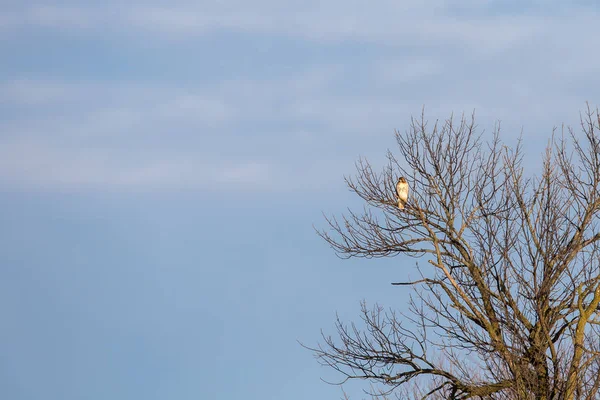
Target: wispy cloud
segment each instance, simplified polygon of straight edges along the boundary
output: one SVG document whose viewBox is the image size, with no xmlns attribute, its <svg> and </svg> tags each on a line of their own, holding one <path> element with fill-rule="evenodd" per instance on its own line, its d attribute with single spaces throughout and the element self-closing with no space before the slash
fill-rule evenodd
<svg viewBox="0 0 600 400">
<path fill-rule="evenodd" d="M 319 87 L 314 81 L 322 81 L 321 74 L 310 74 L 306 77 L 278 85 L 274 82 L 247 82 L 227 83 L 211 88 L 175 88 L 162 85 L 135 85 L 56 82 L 25 80 L 0 83 L 0 104 L 30 117 L 0 121 L 0 126 L 5 134 L 0 136 L 0 181 L 21 187 L 102 188 L 160 189 L 179 188 L 217 190 L 269 191 L 275 188 L 272 164 L 285 162 L 285 157 L 276 161 L 267 155 L 272 150 L 268 145 L 270 134 L 263 135 L 259 132 L 245 132 L 245 123 L 267 119 L 268 108 L 273 109 L 282 94 L 312 96 L 311 87 Z M 277 169 L 280 173 L 288 167 L 280 165 Z"/>
<path fill-rule="evenodd" d="M 45 77 L 15 69 L 0 85 L 0 177 L 3 182 L 31 187 L 69 186 L 158 188 L 192 187 L 210 190 L 320 190 L 333 178 L 348 172 L 356 156 L 381 152 L 393 143 L 393 129 L 404 130 L 409 116 L 424 107 L 433 118 L 476 109 L 482 127 L 491 126 L 495 119 L 502 119 L 512 136 L 518 134 L 522 125 L 530 135 L 545 136 L 551 127 L 564 121 L 575 122 L 577 112 L 600 88 L 595 75 L 600 66 L 600 59 L 590 38 L 596 37 L 598 12 L 579 6 L 559 15 L 556 6 L 530 3 L 528 11 L 492 10 L 496 2 L 407 2 L 387 1 L 368 6 L 361 2 L 294 2 L 285 5 L 268 0 L 249 3 L 241 1 L 195 3 L 150 1 L 125 6 L 116 2 L 70 5 L 24 2 L 0 12 L 0 32 L 46 31 L 59 32 L 52 40 L 84 36 L 88 78 L 75 80 L 59 67 Z M 114 79 L 101 67 L 107 63 L 93 52 L 99 42 L 121 52 L 104 51 L 103 57 L 139 51 L 150 41 L 152 46 L 139 60 L 132 56 L 127 61 L 136 65 Z M 244 48 L 247 37 L 267 46 L 279 46 L 264 54 Z M 192 73 L 182 79 L 171 65 L 190 62 Z M 219 45 L 208 45 L 195 39 L 209 34 Z M 143 77 L 144 69 L 154 62 L 154 74 Z M 193 76 L 194 66 L 214 66 Z M 172 63 L 165 62 L 163 52 L 178 56 Z M 173 40 L 190 42 L 190 46 L 175 47 Z M 32 56 L 42 66 L 50 55 L 36 57 Z M 227 67 L 227 73 L 218 74 L 220 67 Z"/>
<path fill-rule="evenodd" d="M 453 46 L 468 46 L 471 51 L 484 52 L 497 51 L 508 48 L 537 35 L 552 33 L 550 26 L 586 31 L 586 26 L 592 29 L 599 12 L 590 7 L 571 8 L 567 14 L 552 1 L 539 7 L 536 2 L 527 2 L 529 11 L 518 13 L 493 9 L 494 2 L 453 2 L 447 1 L 409 2 L 386 1 L 367 5 L 361 1 L 329 2 L 289 2 L 284 5 L 268 0 L 254 2 L 204 2 L 200 5 L 186 2 L 160 2 L 152 1 L 125 6 L 110 3 L 85 6 L 35 5 L 24 5 L 18 9 L 0 13 L 0 26 L 16 28 L 36 26 L 55 29 L 86 30 L 94 29 L 106 35 L 107 24 L 113 30 L 174 35 L 178 37 L 201 35 L 211 32 L 241 32 L 291 36 L 321 42 L 352 40 L 365 40 L 398 46 L 419 44 L 424 45 L 443 43 Z M 581 24 L 581 18 L 588 22 Z"/>
<path fill-rule="evenodd" d="M 136 191 L 143 190 L 229 190 L 226 185 L 237 185 L 236 190 L 251 191 L 268 191 L 272 189 L 269 165 L 254 161 L 206 159 L 180 154 L 170 157 L 154 152 L 145 152 L 134 148 L 128 149 L 70 148 L 64 145 L 43 144 L 38 141 L 15 140 L 3 142 L 0 154 L 0 182 L 22 189 L 40 188 L 45 189 L 91 189 Z"/>
</svg>

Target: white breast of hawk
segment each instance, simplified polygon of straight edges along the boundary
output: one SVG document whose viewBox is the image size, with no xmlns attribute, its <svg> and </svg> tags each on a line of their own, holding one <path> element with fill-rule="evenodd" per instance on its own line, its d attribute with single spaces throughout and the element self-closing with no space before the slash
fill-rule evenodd
<svg viewBox="0 0 600 400">
<path fill-rule="evenodd" d="M 403 177 L 400 177 L 396 185 L 396 194 L 398 202 L 398 208 L 400 209 L 404 209 L 404 207 L 407 201 L 408 197 L 408 193 L 409 189 L 407 180 Z"/>
</svg>

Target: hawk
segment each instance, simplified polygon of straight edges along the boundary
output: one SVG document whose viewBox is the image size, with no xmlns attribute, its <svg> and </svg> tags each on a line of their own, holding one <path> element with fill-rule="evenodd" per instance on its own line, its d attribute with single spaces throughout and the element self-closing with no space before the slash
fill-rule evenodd
<svg viewBox="0 0 600 400">
<path fill-rule="evenodd" d="M 403 177 L 400 177 L 397 182 L 395 190 L 396 190 L 396 194 L 398 201 L 398 208 L 402 210 L 404 207 L 407 201 L 409 188 L 407 180 Z"/>
</svg>

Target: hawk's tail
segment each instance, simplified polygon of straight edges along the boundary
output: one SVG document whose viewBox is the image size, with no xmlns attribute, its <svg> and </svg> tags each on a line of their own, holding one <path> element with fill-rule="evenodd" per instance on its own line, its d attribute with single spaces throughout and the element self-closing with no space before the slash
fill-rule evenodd
<svg viewBox="0 0 600 400">
<path fill-rule="evenodd" d="M 404 204 L 402 200 L 398 199 L 398 208 L 402 210 L 403 208 L 404 210 Z"/>
</svg>

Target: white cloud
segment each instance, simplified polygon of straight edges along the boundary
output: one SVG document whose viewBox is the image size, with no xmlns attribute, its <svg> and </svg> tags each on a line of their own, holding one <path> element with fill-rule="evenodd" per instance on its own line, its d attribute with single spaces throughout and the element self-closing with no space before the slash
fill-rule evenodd
<svg viewBox="0 0 600 400">
<path fill-rule="evenodd" d="M 267 164 L 253 161 L 208 159 L 182 154 L 175 154 L 170 157 L 165 155 L 133 148 L 125 149 L 74 148 L 41 140 L 19 140 L 3 140 L 0 152 L 0 181 L 13 187 L 53 189 L 76 189 L 81 188 L 111 190 L 170 190 L 174 189 L 207 190 L 224 189 L 224 184 L 237 184 L 237 190 L 252 191 L 271 190 L 270 168 Z"/>
<path fill-rule="evenodd" d="M 305 98 L 310 97 L 326 82 L 326 72 L 309 71 L 306 75 L 301 75 L 279 82 L 238 81 L 225 83 L 209 88 L 194 87 L 178 88 L 161 85 L 140 85 L 113 83 L 83 83 L 25 80 L 0 83 L 0 104 L 26 112 L 27 118 L 0 121 L 0 128 L 4 133 L 0 138 L 0 180 L 6 184 L 25 187 L 62 188 L 88 187 L 93 188 L 122 188 L 167 190 L 174 188 L 251 191 L 274 189 L 272 164 L 284 160 L 268 160 L 269 139 L 260 132 L 244 132 L 248 121 L 274 118 L 267 113 L 277 104 L 283 94 Z M 274 117 L 284 120 L 289 117 L 288 113 Z M 280 165 L 277 170 L 282 171 L 287 167 Z"/>
<path fill-rule="evenodd" d="M 16 105 L 38 106 L 47 105 L 58 102 L 63 102 L 67 100 L 75 100 L 83 95 L 83 88 L 64 82 L 59 83 L 55 82 L 41 82 L 22 79 L 0 83 L 0 104 L 4 103 Z"/>
<path fill-rule="evenodd" d="M 232 184 L 247 184 L 260 185 L 265 183 L 268 181 L 270 173 L 268 165 L 261 163 L 252 162 L 247 164 L 237 165 L 232 165 L 219 170 L 216 175 L 216 180 L 221 183 Z"/>
<path fill-rule="evenodd" d="M 378 62 L 374 68 L 377 75 L 378 79 L 391 83 L 399 84 L 397 83 L 415 82 L 432 76 L 444 72 L 442 62 L 438 59 L 432 58 L 390 59 Z"/>
<path fill-rule="evenodd" d="M 352 171 L 352 162 L 358 155 L 380 154 L 393 143 L 393 129 L 405 130 L 410 114 L 418 113 L 425 105 L 427 115 L 434 118 L 476 109 L 480 125 L 489 129 L 495 119 L 502 119 L 509 135 L 517 135 L 524 123 L 527 135 L 545 137 L 553 126 L 565 121 L 573 124 L 586 99 L 570 93 L 568 83 L 554 80 L 555 69 L 535 71 L 494 71 L 494 79 L 487 79 L 484 69 L 496 61 L 470 67 L 471 60 L 453 60 L 452 65 L 444 64 L 447 54 L 441 53 L 438 58 L 384 58 L 361 68 L 365 85 L 349 92 L 345 77 L 352 77 L 343 65 L 315 67 L 278 79 L 224 81 L 202 86 L 175 87 L 162 84 L 136 84 L 22 80 L 0 84 L 0 105 L 21 110 L 24 117 L 0 121 L 0 176 L 4 182 L 32 187 L 88 187 L 165 189 L 183 187 L 216 190 L 321 190 L 331 179 Z M 544 86 L 550 80 L 554 86 Z"/>
<path fill-rule="evenodd" d="M 58 28 L 72 35 L 102 33 L 103 40 L 129 40 L 134 48 L 143 40 L 168 40 L 156 46 L 157 54 L 175 38 L 190 38 L 219 30 L 296 37 L 320 55 L 310 60 L 284 63 L 275 78 L 242 65 L 227 77 L 183 82 L 167 70 L 165 80 L 128 82 L 107 80 L 71 82 L 68 76 L 58 79 L 33 79 L 26 75 L 0 84 L 0 103 L 9 118 L 0 121 L 0 176 L 3 181 L 32 186 L 70 186 L 162 188 L 191 186 L 215 190 L 285 190 L 318 188 L 347 172 L 355 157 L 393 145 L 392 130 L 404 130 L 410 114 L 419 113 L 423 105 L 432 119 L 475 109 L 482 127 L 491 127 L 495 119 L 503 119 L 510 135 L 518 134 L 523 124 L 527 135 L 546 137 L 552 126 L 565 122 L 575 123 L 578 110 L 600 90 L 595 74 L 600 66 L 600 56 L 594 51 L 597 13 L 574 9 L 565 17 L 538 14 L 489 16 L 483 4 L 459 17 L 454 2 L 379 2 L 371 7 L 360 1 L 342 3 L 292 2 L 285 5 L 275 1 L 174 3 L 170 6 L 155 2 L 124 7 L 109 3 L 93 8 L 51 5 L 15 8 L 0 14 L 0 24 L 9 29 Z M 140 69 L 153 58 L 140 59 Z M 344 51 L 339 53 L 328 56 L 328 49 Z M 223 47 L 232 44 L 221 38 Z M 264 57 L 265 65 L 275 59 Z"/>
<path fill-rule="evenodd" d="M 281 3 L 268 0 L 245 2 L 231 1 L 205 1 L 201 3 L 150 1 L 124 6 L 113 3 L 97 4 L 92 6 L 36 5 L 24 5 L 16 10 L 0 12 L 0 25 L 6 28 L 31 27 L 81 31 L 92 30 L 103 35 L 119 32 L 153 33 L 164 39 L 169 37 L 183 39 L 216 31 L 256 33 L 290 36 L 321 42 L 354 40 L 374 42 L 397 46 L 443 44 L 485 53 L 500 51 L 519 45 L 535 36 L 550 34 L 557 28 L 589 33 L 595 27 L 599 12 L 592 8 L 574 7 L 568 13 L 550 4 L 540 9 L 546 14 L 496 14 L 487 8 L 493 2 L 411 1 L 387 1 L 367 3 L 361 1 L 323 2 L 314 1 Z"/>
</svg>

